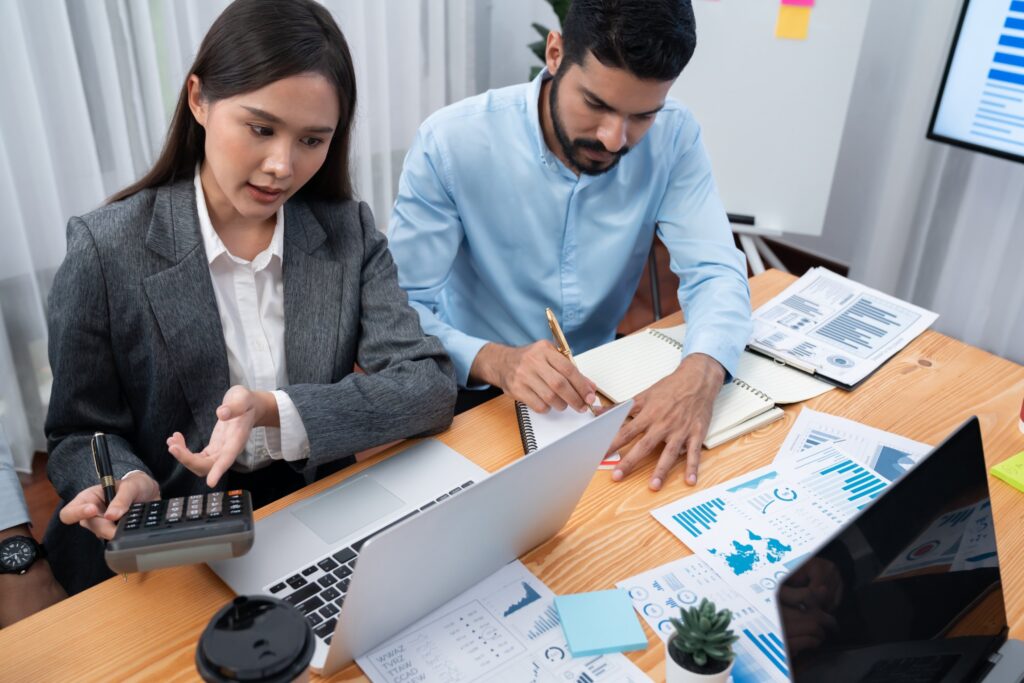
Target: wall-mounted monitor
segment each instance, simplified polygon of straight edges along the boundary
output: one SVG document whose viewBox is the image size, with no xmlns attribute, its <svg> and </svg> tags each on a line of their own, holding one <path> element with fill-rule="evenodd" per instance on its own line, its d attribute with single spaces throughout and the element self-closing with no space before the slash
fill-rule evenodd
<svg viewBox="0 0 1024 683">
<path fill-rule="evenodd" d="M 939 92 L 928 133 L 928 138 L 1017 161 L 1024 161 L 1024 0 L 965 0 Z"/>
</svg>

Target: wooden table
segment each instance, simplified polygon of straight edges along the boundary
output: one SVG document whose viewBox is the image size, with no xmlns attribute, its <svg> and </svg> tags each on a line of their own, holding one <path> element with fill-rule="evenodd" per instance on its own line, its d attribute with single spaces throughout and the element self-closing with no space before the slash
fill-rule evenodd
<svg viewBox="0 0 1024 683">
<path fill-rule="evenodd" d="M 206 566 L 192 566 L 131 575 L 126 583 L 119 576 L 0 632 L 0 679 L 14 681 L 69 680 L 197 680 L 193 657 L 199 634 L 213 613 L 234 595 Z M 937 443 L 971 414 L 979 415 L 989 466 L 1024 449 L 1024 437 L 1017 428 L 1019 404 L 1024 396 L 1024 367 L 928 330 L 854 392 L 832 391 L 805 403 L 810 408 L 847 417 L 927 443 Z M 650 516 L 647 511 L 691 493 L 676 469 L 661 492 L 651 492 L 646 486 L 654 461 L 650 458 L 644 467 L 622 483 L 612 483 L 607 472 L 597 473 L 567 525 L 559 534 L 521 559 L 558 594 L 611 588 L 622 579 L 690 554 L 689 550 Z M 522 455 L 511 399 L 501 396 L 461 416 L 439 439 L 491 472 Z M 989 477 L 1012 637 L 1024 638 L 1024 495 Z M 749 470 L 770 463 L 802 406 L 787 407 L 785 419 L 703 454 L 699 487 L 713 486 Z M 257 519 L 325 488 L 402 448 L 397 447 L 257 511 Z M 770 271 L 750 281 L 755 308 L 793 281 L 792 275 Z M 650 635 L 648 650 L 627 655 L 656 680 L 664 680 L 663 651 L 656 636 Z M 366 680 L 354 665 L 330 679 L 340 681 Z M 678 313 L 660 322 L 659 327 L 680 323 Z"/>
</svg>

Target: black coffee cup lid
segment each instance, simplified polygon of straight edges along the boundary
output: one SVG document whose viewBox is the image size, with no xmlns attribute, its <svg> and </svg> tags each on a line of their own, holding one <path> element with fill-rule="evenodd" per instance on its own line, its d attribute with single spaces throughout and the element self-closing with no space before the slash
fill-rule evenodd
<svg viewBox="0 0 1024 683">
<path fill-rule="evenodd" d="M 271 683 L 290 681 L 307 669 L 315 649 L 315 640 L 309 626 L 301 612 L 287 603 L 268 596 L 241 596 L 220 610 L 209 622 L 200 639 L 196 652 L 196 663 L 198 671 L 204 680 L 209 682 L 248 681 Z"/>
</svg>

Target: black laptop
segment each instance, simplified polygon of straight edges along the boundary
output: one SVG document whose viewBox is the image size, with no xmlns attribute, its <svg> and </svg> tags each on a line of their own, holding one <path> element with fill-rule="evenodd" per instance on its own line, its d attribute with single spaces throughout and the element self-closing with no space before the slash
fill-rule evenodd
<svg viewBox="0 0 1024 683">
<path fill-rule="evenodd" d="M 1016 682 L 1024 680 L 1024 642 L 1007 639 L 1007 625 L 982 442 L 977 418 L 971 418 L 914 468 L 791 573 L 778 589 L 777 602 L 794 682 L 877 683 L 901 682 L 942 683 L 957 681 Z"/>
</svg>

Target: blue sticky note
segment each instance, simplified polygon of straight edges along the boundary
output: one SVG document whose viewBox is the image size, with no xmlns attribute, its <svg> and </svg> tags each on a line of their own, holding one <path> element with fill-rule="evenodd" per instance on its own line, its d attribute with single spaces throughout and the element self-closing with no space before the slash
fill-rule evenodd
<svg viewBox="0 0 1024 683">
<path fill-rule="evenodd" d="M 617 589 L 561 596 L 555 597 L 555 603 L 570 652 L 576 657 L 646 649 L 648 640 L 636 616 L 631 600 L 625 590 Z"/>
</svg>

